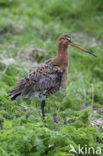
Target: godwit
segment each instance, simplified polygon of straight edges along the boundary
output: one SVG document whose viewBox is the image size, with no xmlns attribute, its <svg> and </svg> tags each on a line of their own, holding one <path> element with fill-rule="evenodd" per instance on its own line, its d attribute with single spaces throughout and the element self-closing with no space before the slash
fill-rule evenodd
<svg viewBox="0 0 103 156">
<path fill-rule="evenodd" d="M 72 42 L 71 38 L 70 36 L 66 34 L 62 34 L 59 38 L 58 40 L 57 49 L 57 56 L 48 60 L 44 63 L 42 64 L 33 71 L 26 77 L 20 80 L 18 83 L 17 87 L 10 91 L 9 91 L 11 98 L 11 100 L 15 100 L 21 98 L 30 98 L 30 99 L 34 98 L 38 98 L 42 100 L 41 105 L 42 112 L 42 116 L 45 117 L 44 107 L 46 98 L 52 94 L 56 93 L 58 91 L 64 87 L 66 83 L 68 74 L 68 54 L 67 49 L 69 46 L 73 46 L 78 48 L 81 49 L 81 50 L 93 55 L 93 56 L 97 56 L 91 52 L 83 48 Z"/>
</svg>

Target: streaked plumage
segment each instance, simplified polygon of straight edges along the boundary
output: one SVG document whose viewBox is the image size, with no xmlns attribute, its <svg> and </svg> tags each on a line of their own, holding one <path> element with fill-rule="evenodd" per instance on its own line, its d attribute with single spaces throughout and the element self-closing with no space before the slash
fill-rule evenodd
<svg viewBox="0 0 103 156">
<path fill-rule="evenodd" d="M 13 97 L 12 96 L 11 100 L 22 98 L 31 98 L 29 99 L 35 98 L 39 98 L 43 100 L 44 100 L 50 95 L 58 91 L 60 88 L 62 80 L 63 72 L 60 67 L 59 67 L 51 60 L 49 60 L 47 61 L 32 72 L 26 77 L 18 82 L 18 86 L 14 89 L 9 92 Z"/>
<path fill-rule="evenodd" d="M 65 86 L 67 80 L 68 70 L 68 58 L 67 47 L 71 45 L 79 48 L 91 54 L 91 53 L 75 44 L 72 42 L 70 36 L 66 34 L 64 34 L 60 36 L 58 40 L 57 52 L 57 56 L 54 58 L 50 59 L 43 64 L 42 64 L 33 71 L 26 77 L 22 79 L 18 82 L 17 87 L 10 91 L 9 91 L 11 98 L 11 100 L 14 100 L 22 98 L 30 98 L 30 99 L 34 98 L 38 98 L 42 100 L 41 106 L 42 110 L 42 114 L 44 118 L 45 114 L 44 113 L 45 99 L 50 95 L 55 93 L 61 89 Z"/>
</svg>

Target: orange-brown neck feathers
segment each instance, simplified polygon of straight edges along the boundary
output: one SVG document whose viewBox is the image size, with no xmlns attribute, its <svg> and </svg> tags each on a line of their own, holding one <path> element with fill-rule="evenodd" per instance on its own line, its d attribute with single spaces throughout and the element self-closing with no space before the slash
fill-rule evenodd
<svg viewBox="0 0 103 156">
<path fill-rule="evenodd" d="M 65 39 L 61 36 L 60 36 L 58 40 L 57 49 L 57 55 L 55 60 L 58 65 L 63 66 L 68 66 L 68 52 L 67 51 L 68 45 Z"/>
</svg>

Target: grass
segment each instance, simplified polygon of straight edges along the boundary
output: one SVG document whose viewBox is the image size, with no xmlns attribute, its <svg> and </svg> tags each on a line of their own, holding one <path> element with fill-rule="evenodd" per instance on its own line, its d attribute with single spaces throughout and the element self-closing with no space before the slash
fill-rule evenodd
<svg viewBox="0 0 103 156">
<path fill-rule="evenodd" d="M 45 1 L 41 0 L 36 1 L 34 0 L 25 1 L 15 0 L 10 1 L 8 0 L 0 0 L 0 78 L 0 156 L 41 156 L 39 155 L 47 156 L 73 156 L 81 154 L 69 153 L 71 143 L 78 152 L 78 143 L 83 147 L 87 146 L 89 147 L 93 146 L 95 149 L 100 146 L 103 150 L 103 121 L 103 109 L 103 65 L 102 61 L 103 55 L 103 13 L 103 7 L 102 0 L 97 1 L 97 0 L 92 1 L 80 0 L 76 1 L 72 0 L 66 0 L 62 1 L 56 0 Z M 16 82 L 25 76 L 31 71 L 40 63 L 56 55 L 57 37 L 63 33 L 67 33 L 71 35 L 73 41 L 82 46 L 93 51 L 99 57 L 95 58 L 90 55 L 84 53 L 78 49 L 70 47 L 68 51 L 69 55 L 69 71 L 68 80 L 65 89 L 47 99 L 45 110 L 46 112 L 46 117 L 44 122 L 42 119 L 41 114 L 40 101 L 33 99 L 32 101 L 28 100 L 19 100 L 11 102 L 9 97 L 7 95 L 7 91 L 8 91 L 15 86 Z M 54 123 L 54 117 L 57 122 L 59 123 Z M 90 108 L 93 103 L 93 109 Z M 89 155 L 93 155 L 92 151 Z M 102 156 L 103 152 L 102 153 L 98 155 Z M 96 151 L 94 155 L 97 155 Z M 92 111 L 92 116 L 90 115 Z M 85 153 L 85 148 L 83 150 Z"/>
</svg>

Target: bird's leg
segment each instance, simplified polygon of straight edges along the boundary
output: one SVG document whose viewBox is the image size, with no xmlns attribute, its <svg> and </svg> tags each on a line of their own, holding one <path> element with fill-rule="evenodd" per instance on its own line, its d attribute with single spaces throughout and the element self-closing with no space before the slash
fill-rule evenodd
<svg viewBox="0 0 103 156">
<path fill-rule="evenodd" d="M 42 112 L 43 119 L 45 117 L 45 113 L 44 108 L 45 104 L 45 100 L 42 100 L 41 106 Z"/>
</svg>

